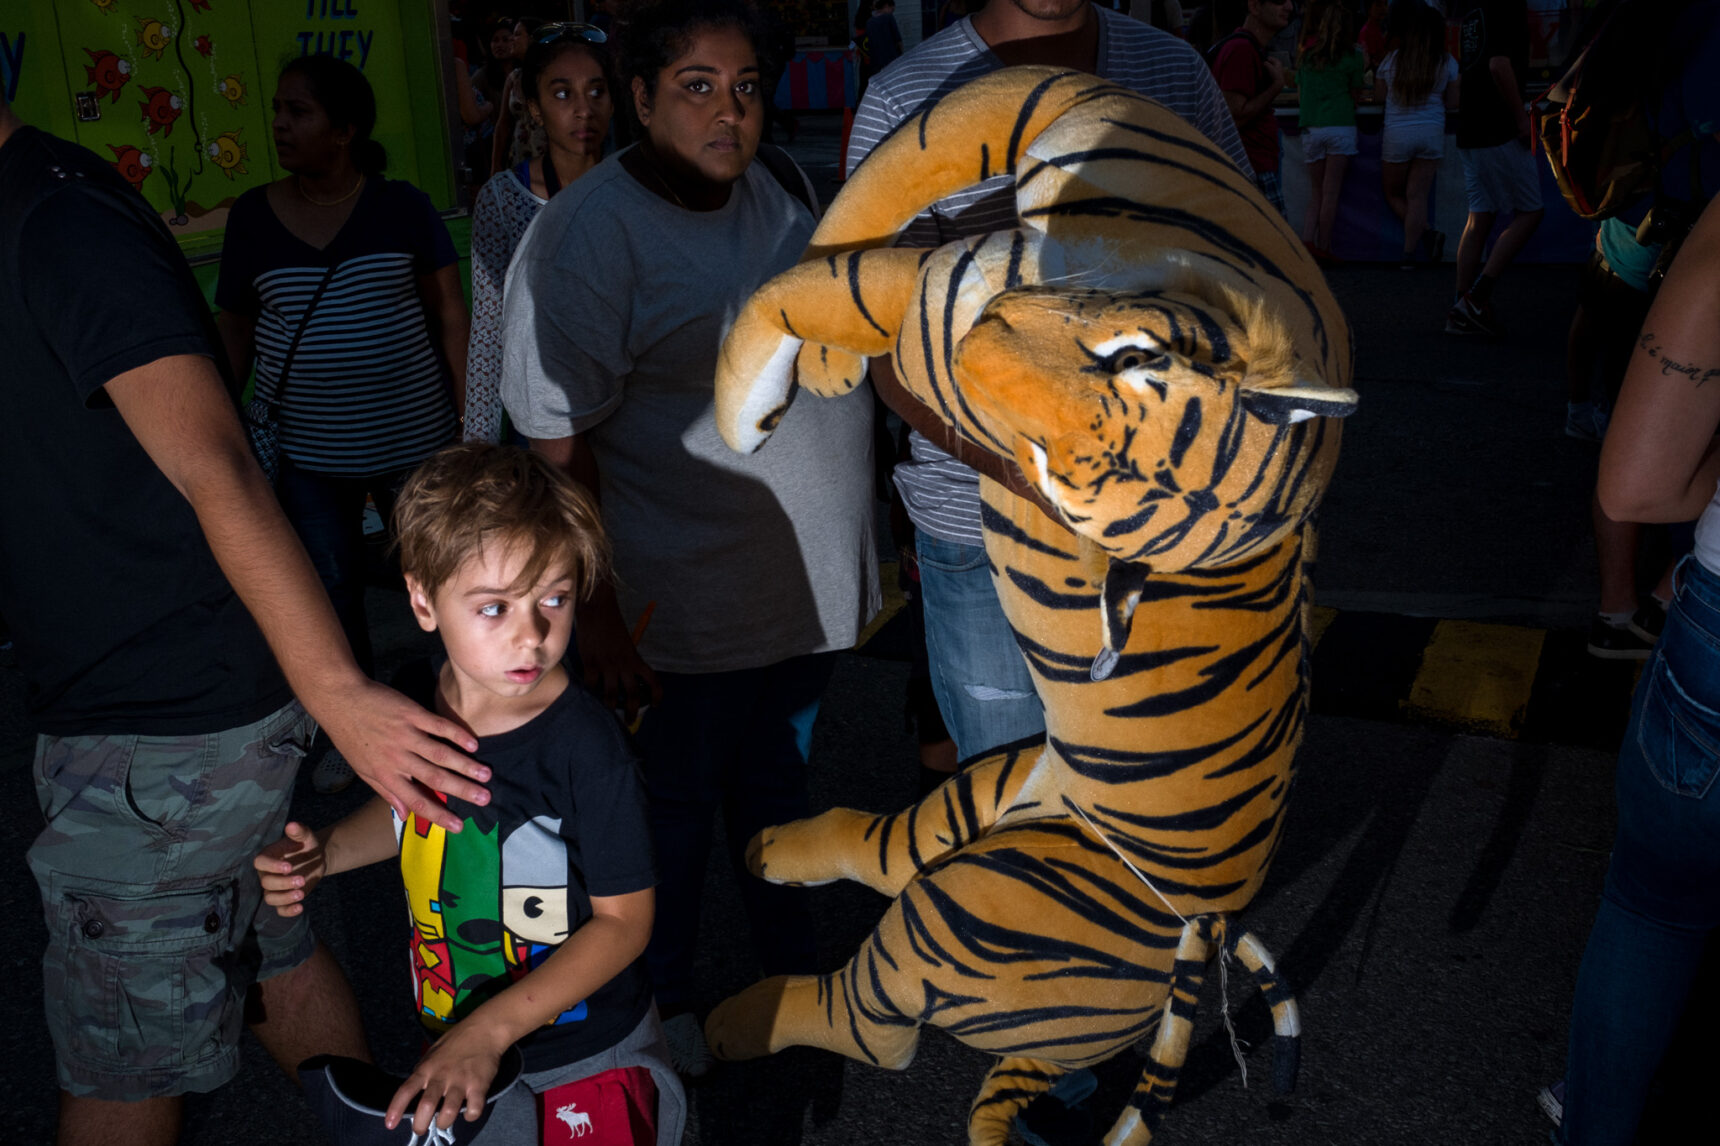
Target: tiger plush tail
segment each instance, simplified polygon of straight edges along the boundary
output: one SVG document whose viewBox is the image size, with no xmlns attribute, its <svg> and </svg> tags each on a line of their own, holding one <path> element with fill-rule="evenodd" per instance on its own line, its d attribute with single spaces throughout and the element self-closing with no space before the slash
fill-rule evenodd
<svg viewBox="0 0 1720 1146">
<path fill-rule="evenodd" d="M 1104 1139 L 1105 1146 L 1147 1146 L 1172 1099 L 1187 1053 L 1207 964 L 1215 951 L 1223 961 L 1234 958 L 1249 970 L 1272 1011 L 1274 1026 L 1274 1089 L 1282 1094 L 1293 1090 L 1299 1063 L 1300 1020 L 1294 997 L 1277 976 L 1271 956 L 1255 935 L 1244 931 L 1231 936 L 1224 916 L 1198 916 L 1185 923 L 1172 971 L 1170 988 L 1152 1049 L 1131 1099 Z"/>
</svg>

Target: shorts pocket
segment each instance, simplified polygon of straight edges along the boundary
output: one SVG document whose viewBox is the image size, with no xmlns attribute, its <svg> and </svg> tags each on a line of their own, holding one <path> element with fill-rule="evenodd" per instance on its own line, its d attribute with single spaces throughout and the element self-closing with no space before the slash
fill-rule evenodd
<svg viewBox="0 0 1720 1146">
<path fill-rule="evenodd" d="M 1637 728 L 1638 745 L 1652 774 L 1663 787 L 1676 794 L 1698 799 L 1705 797 L 1713 782 L 1720 762 L 1720 713 L 1696 701 L 1679 681 L 1663 652 L 1655 653 L 1641 686 L 1644 692 Z"/>
<path fill-rule="evenodd" d="M 53 939 L 45 982 L 54 1037 L 64 1052 L 98 1070 L 129 1074 L 171 1073 L 216 1058 L 236 1045 L 242 1024 L 242 983 L 235 981 L 233 952 L 235 884 L 225 882 L 195 889 L 169 891 L 124 886 L 59 888 L 54 904 Z"/>
</svg>

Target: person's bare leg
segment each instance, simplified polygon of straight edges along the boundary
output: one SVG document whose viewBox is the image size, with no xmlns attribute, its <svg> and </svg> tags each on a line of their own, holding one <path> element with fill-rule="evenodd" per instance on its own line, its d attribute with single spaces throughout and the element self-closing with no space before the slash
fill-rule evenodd
<svg viewBox="0 0 1720 1146">
<path fill-rule="evenodd" d="M 1425 159 L 1415 159 L 1408 164 L 1407 176 L 1405 217 L 1405 251 L 1411 253 L 1416 252 L 1422 236 L 1429 229 L 1428 218 L 1428 205 L 1438 162 Z"/>
<path fill-rule="evenodd" d="M 1669 563 L 1651 594 L 1664 605 L 1670 602 L 1673 594 L 1673 578 L 1677 564 L 1676 560 Z"/>
<path fill-rule="evenodd" d="M 305 1059 L 321 1054 L 336 1054 L 369 1062 L 373 1060 L 360 1019 L 354 994 L 345 974 L 327 947 L 319 941 L 309 959 L 298 967 L 258 983 L 263 1018 L 251 1025 L 252 1031 L 288 1077 L 297 1082 L 297 1067 Z"/>
<path fill-rule="evenodd" d="M 1406 187 L 1410 163 L 1382 163 L 1382 181 L 1383 193 L 1389 207 L 1397 218 L 1407 223 Z"/>
<path fill-rule="evenodd" d="M 1496 281 L 1521 251 L 1540 224 L 1544 216 L 1544 209 L 1531 212 L 1520 212 L 1515 214 L 1500 236 L 1487 258 L 1483 273 Z"/>
<path fill-rule="evenodd" d="M 1637 607 L 1635 576 L 1636 549 L 1639 527 L 1636 523 L 1615 521 L 1605 514 L 1597 499 L 1592 499 L 1592 518 L 1595 537 L 1600 588 L 1599 611 L 1603 613 L 1632 613 Z"/>
<path fill-rule="evenodd" d="M 1318 225 L 1323 193 L 1322 187 L 1327 165 L 1327 159 L 1321 159 L 1305 166 L 1310 182 L 1310 192 L 1302 229 L 1302 238 L 1305 243 L 1319 248 L 1318 233 Z"/>
<path fill-rule="evenodd" d="M 1472 286 L 1480 271 L 1486 242 L 1492 230 L 1495 219 L 1495 213 L 1470 211 L 1459 243 L 1456 260 L 1456 272 L 1457 294 L 1462 295 Z"/>
<path fill-rule="evenodd" d="M 181 1128 L 183 1100 L 178 1096 L 124 1102 L 74 1096 L 61 1090 L 57 1144 L 63 1146 L 176 1146 Z"/>
<path fill-rule="evenodd" d="M 1328 252 L 1332 249 L 1334 227 L 1349 156 L 1333 155 L 1326 160 L 1326 171 L 1319 201 L 1319 214 L 1316 245 Z"/>
</svg>

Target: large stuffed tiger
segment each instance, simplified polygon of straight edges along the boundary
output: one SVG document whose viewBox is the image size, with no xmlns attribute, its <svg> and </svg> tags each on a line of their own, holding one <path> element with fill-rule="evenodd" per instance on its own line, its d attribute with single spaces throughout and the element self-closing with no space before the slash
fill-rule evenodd
<svg viewBox="0 0 1720 1146">
<path fill-rule="evenodd" d="M 926 1022 L 1000 1056 L 969 1116 L 970 1143 L 999 1146 L 1014 1115 L 1065 1070 L 1101 1061 L 1157 1028 L 1149 1064 L 1107 1143 L 1146 1143 L 1176 1084 L 1205 967 L 1215 953 L 1241 960 L 1269 996 L 1282 1046 L 1296 1036 L 1297 1017 L 1264 949 L 1230 920 L 1255 895 L 1278 843 L 1306 711 L 1309 521 L 1339 453 L 1338 423 L 1353 407 L 1349 337 L 1342 314 L 1296 236 L 1216 147 L 1160 105 L 1090 76 L 1027 67 L 994 73 L 944 97 L 904 124 L 864 163 L 833 205 L 802 262 L 754 295 L 724 345 L 717 386 L 718 427 L 737 450 L 760 448 L 799 388 L 836 395 L 860 383 L 865 357 L 888 353 L 905 388 L 969 441 L 1016 463 L 1061 521 L 995 481 L 982 481 L 986 546 L 997 590 L 1046 710 L 1047 741 L 980 761 L 908 812 L 886 817 L 841 809 L 760 833 L 748 860 L 765 879 L 801 885 L 853 878 L 896 898 L 863 948 L 835 974 L 769 979 L 721 1004 L 705 1027 L 715 1053 L 734 1060 L 811 1044 L 894 1069 L 907 1066 Z M 1000 170 L 1014 174 L 1020 227 L 927 250 L 883 249 L 922 207 Z"/>
</svg>

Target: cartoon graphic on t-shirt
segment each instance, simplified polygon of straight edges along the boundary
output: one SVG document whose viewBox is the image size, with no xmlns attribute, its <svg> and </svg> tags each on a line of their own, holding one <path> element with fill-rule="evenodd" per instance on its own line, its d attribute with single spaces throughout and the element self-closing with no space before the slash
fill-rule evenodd
<svg viewBox="0 0 1720 1146">
<path fill-rule="evenodd" d="M 465 819 L 462 832 L 450 836 L 444 829 L 412 816 L 398 827 L 402 874 L 413 924 L 412 963 L 419 1013 L 427 1024 L 440 1029 L 456 1021 L 542 963 L 568 935 L 569 926 L 567 850 L 559 834 L 561 820 L 542 816 L 514 825 Z M 555 1017 L 554 1024 L 580 1021 L 588 1015 L 584 1000 Z"/>
</svg>

